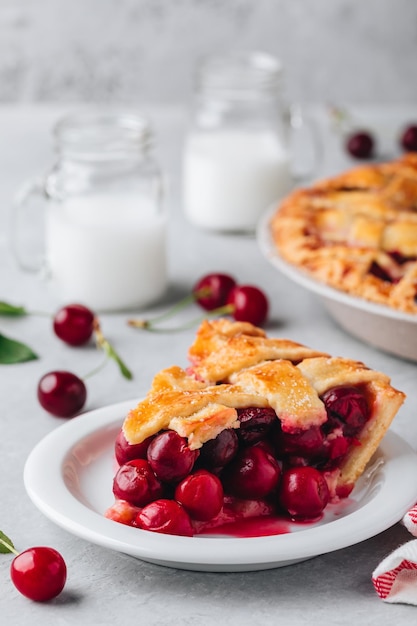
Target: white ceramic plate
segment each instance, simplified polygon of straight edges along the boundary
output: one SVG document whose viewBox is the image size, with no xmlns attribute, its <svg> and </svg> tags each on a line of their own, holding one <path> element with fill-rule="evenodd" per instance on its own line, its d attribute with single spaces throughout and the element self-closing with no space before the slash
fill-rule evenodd
<svg viewBox="0 0 417 626">
<path fill-rule="evenodd" d="M 178 568 L 205 571 L 247 571 L 273 568 L 287 565 L 355 544 L 377 534 L 396 523 L 417 500 L 417 456 L 403 440 L 393 433 L 388 433 L 364 476 L 359 481 L 350 498 L 338 506 L 330 506 L 323 520 L 313 525 L 294 525 L 294 533 L 257 538 L 203 537 L 182 537 L 158 534 L 126 526 L 105 518 L 102 513 L 113 503 L 112 482 L 115 468 L 113 454 L 114 441 L 127 411 L 137 403 L 130 401 L 93 411 L 73 419 L 50 433 L 32 451 L 25 465 L 24 480 L 26 489 L 34 504 L 51 520 L 71 533 L 93 543 L 157 564 Z"/>
<path fill-rule="evenodd" d="M 417 361 L 417 315 L 403 313 L 394 309 L 353 296 L 338 290 L 312 278 L 306 273 L 282 259 L 272 239 L 269 223 L 276 206 L 268 210 L 260 222 L 257 231 L 257 237 L 260 248 L 267 260 L 282 273 L 295 282 L 320 296 L 328 311 L 341 327 L 360 339 L 380 349 L 400 357 Z"/>
</svg>

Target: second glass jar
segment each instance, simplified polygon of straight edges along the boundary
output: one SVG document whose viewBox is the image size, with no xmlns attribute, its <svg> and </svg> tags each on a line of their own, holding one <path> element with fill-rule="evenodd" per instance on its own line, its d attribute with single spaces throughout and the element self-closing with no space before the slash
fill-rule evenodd
<svg viewBox="0 0 417 626">
<path fill-rule="evenodd" d="M 284 196 L 291 189 L 292 183 L 287 127 L 281 88 L 282 70 L 281 63 L 275 58 L 263 53 L 251 53 L 207 58 L 198 69 L 191 123 L 185 142 L 183 166 L 183 198 L 185 214 L 194 225 L 210 230 L 236 232 L 254 232 L 260 216 L 272 202 Z"/>
</svg>

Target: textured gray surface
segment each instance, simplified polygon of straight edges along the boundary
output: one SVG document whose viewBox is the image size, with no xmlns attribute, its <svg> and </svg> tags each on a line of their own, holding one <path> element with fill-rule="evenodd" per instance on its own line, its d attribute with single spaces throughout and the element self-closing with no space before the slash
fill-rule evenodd
<svg viewBox="0 0 417 626">
<path fill-rule="evenodd" d="M 196 61 L 202 54 L 233 49 L 263 49 L 281 57 L 287 69 L 287 90 L 290 98 L 308 102 L 334 101 L 339 102 L 408 102 L 416 100 L 415 62 L 417 55 L 417 4 L 412 0 L 258 0 L 94 0 L 0 0 L 0 101 L 180 101 L 187 98 Z"/>
<path fill-rule="evenodd" d="M 57 527 L 36 509 L 24 491 L 22 476 L 24 463 L 34 444 L 62 423 L 41 410 L 34 395 L 41 374 L 60 367 L 82 375 L 102 361 L 93 346 L 71 349 L 55 339 L 45 317 L 31 317 L 18 320 L 1 318 L 0 331 L 30 344 L 42 357 L 36 362 L 0 368 L 1 425 L 0 450 L 1 500 L 0 529 L 11 535 L 19 549 L 38 544 L 48 544 L 61 551 L 67 561 L 69 574 L 65 591 L 51 604 L 34 604 L 17 594 L 9 580 L 9 556 L 0 555 L 0 623 L 12 626 L 27 624 L 92 626 L 136 623 L 156 626 L 228 624 L 234 626 L 289 624 L 293 626 L 408 625 L 415 620 L 416 607 L 385 604 L 376 596 L 370 578 L 373 570 L 386 554 L 411 537 L 400 524 L 367 541 L 290 567 L 260 572 L 218 574 L 190 572 L 158 567 L 88 543 Z M 261 255 L 255 241 L 247 237 L 218 236 L 197 231 L 183 220 L 178 182 L 184 117 L 182 109 L 161 108 L 153 111 L 159 134 L 160 158 L 172 184 L 169 252 L 171 295 L 186 292 L 202 273 L 228 270 L 241 281 L 259 284 L 271 298 L 270 333 L 299 341 L 311 347 L 358 359 L 390 375 L 395 385 L 410 395 L 392 427 L 417 450 L 417 429 L 415 423 L 415 395 L 416 365 L 384 354 L 345 334 L 327 317 L 318 299 L 277 273 Z M 0 284 L 0 297 L 35 309 L 54 310 L 59 303 L 35 277 L 19 274 L 10 257 L 6 237 L 11 197 L 22 180 L 44 169 L 51 161 L 49 129 L 65 108 L 0 106 Z M 124 314 L 102 316 L 102 328 L 135 373 L 132 383 L 121 378 L 112 363 L 88 382 L 89 396 L 87 410 L 142 396 L 156 370 L 175 363 L 186 364 L 186 351 L 195 331 L 169 335 L 143 334 L 127 329 Z M 336 139 L 326 131 L 325 115 L 320 117 L 326 153 L 321 173 L 330 173 L 348 165 Z M 410 113 L 410 109 L 382 110 L 376 107 L 358 113 L 365 119 L 378 120 L 383 128 L 393 129 Z M 150 315 L 163 309 L 162 305 L 146 312 Z"/>
</svg>

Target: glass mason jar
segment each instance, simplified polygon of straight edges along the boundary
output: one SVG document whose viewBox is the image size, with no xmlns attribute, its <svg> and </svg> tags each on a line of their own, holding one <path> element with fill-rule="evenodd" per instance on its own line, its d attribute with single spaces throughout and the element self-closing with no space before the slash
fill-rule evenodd
<svg viewBox="0 0 417 626">
<path fill-rule="evenodd" d="M 220 231 L 254 231 L 261 215 L 271 203 L 285 196 L 290 190 L 293 184 L 289 143 L 291 126 L 288 111 L 283 105 L 282 84 L 282 66 L 279 60 L 265 53 L 255 52 L 209 57 L 200 65 L 197 72 L 191 120 L 184 147 L 183 170 L 183 193 L 184 211 L 189 220 L 198 227 Z"/>
<path fill-rule="evenodd" d="M 15 206 L 14 248 L 19 263 L 25 270 L 35 270 L 40 268 L 27 253 L 27 231 L 31 221 L 41 219 L 43 239 L 42 250 L 43 263 L 47 275 L 62 301 L 83 303 L 97 311 L 126 310 L 143 307 L 159 298 L 166 289 L 166 217 L 163 209 L 161 172 L 152 155 L 153 133 L 149 122 L 139 114 L 106 112 L 108 113 L 83 113 L 65 118 L 56 125 L 54 132 L 57 160 L 49 173 L 41 180 L 31 182 L 22 189 Z M 45 198 L 44 211 L 33 214 L 33 201 L 36 194 Z"/>
</svg>

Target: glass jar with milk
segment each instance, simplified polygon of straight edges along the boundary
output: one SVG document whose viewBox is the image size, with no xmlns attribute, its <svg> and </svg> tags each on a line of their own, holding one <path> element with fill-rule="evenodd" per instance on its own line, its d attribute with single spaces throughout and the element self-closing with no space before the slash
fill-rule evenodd
<svg viewBox="0 0 417 626">
<path fill-rule="evenodd" d="M 288 193 L 293 184 L 290 161 L 288 116 L 282 102 L 282 67 L 280 62 L 271 56 L 261 52 L 232 54 L 227 56 L 210 57 L 200 65 L 197 74 L 192 120 L 185 142 L 183 166 L 183 193 L 184 211 L 189 220 L 198 227 L 219 231 L 239 232 L 254 231 L 260 216 L 271 203 Z"/>
<path fill-rule="evenodd" d="M 30 208 L 34 193 L 39 192 L 45 197 L 44 226 L 44 248 L 46 272 L 62 302 L 80 302 L 98 311 L 114 311 L 141 308 L 159 298 L 165 290 L 167 281 L 165 245 L 166 217 L 163 210 L 161 174 L 152 156 L 153 133 L 149 122 L 141 115 L 106 112 L 76 114 L 60 121 L 55 128 L 57 162 L 44 180 L 31 184 L 22 193 L 16 204 L 15 249 L 18 259 L 25 269 L 35 269 L 31 263 L 25 263 L 22 242 L 22 223 Z"/>
</svg>

